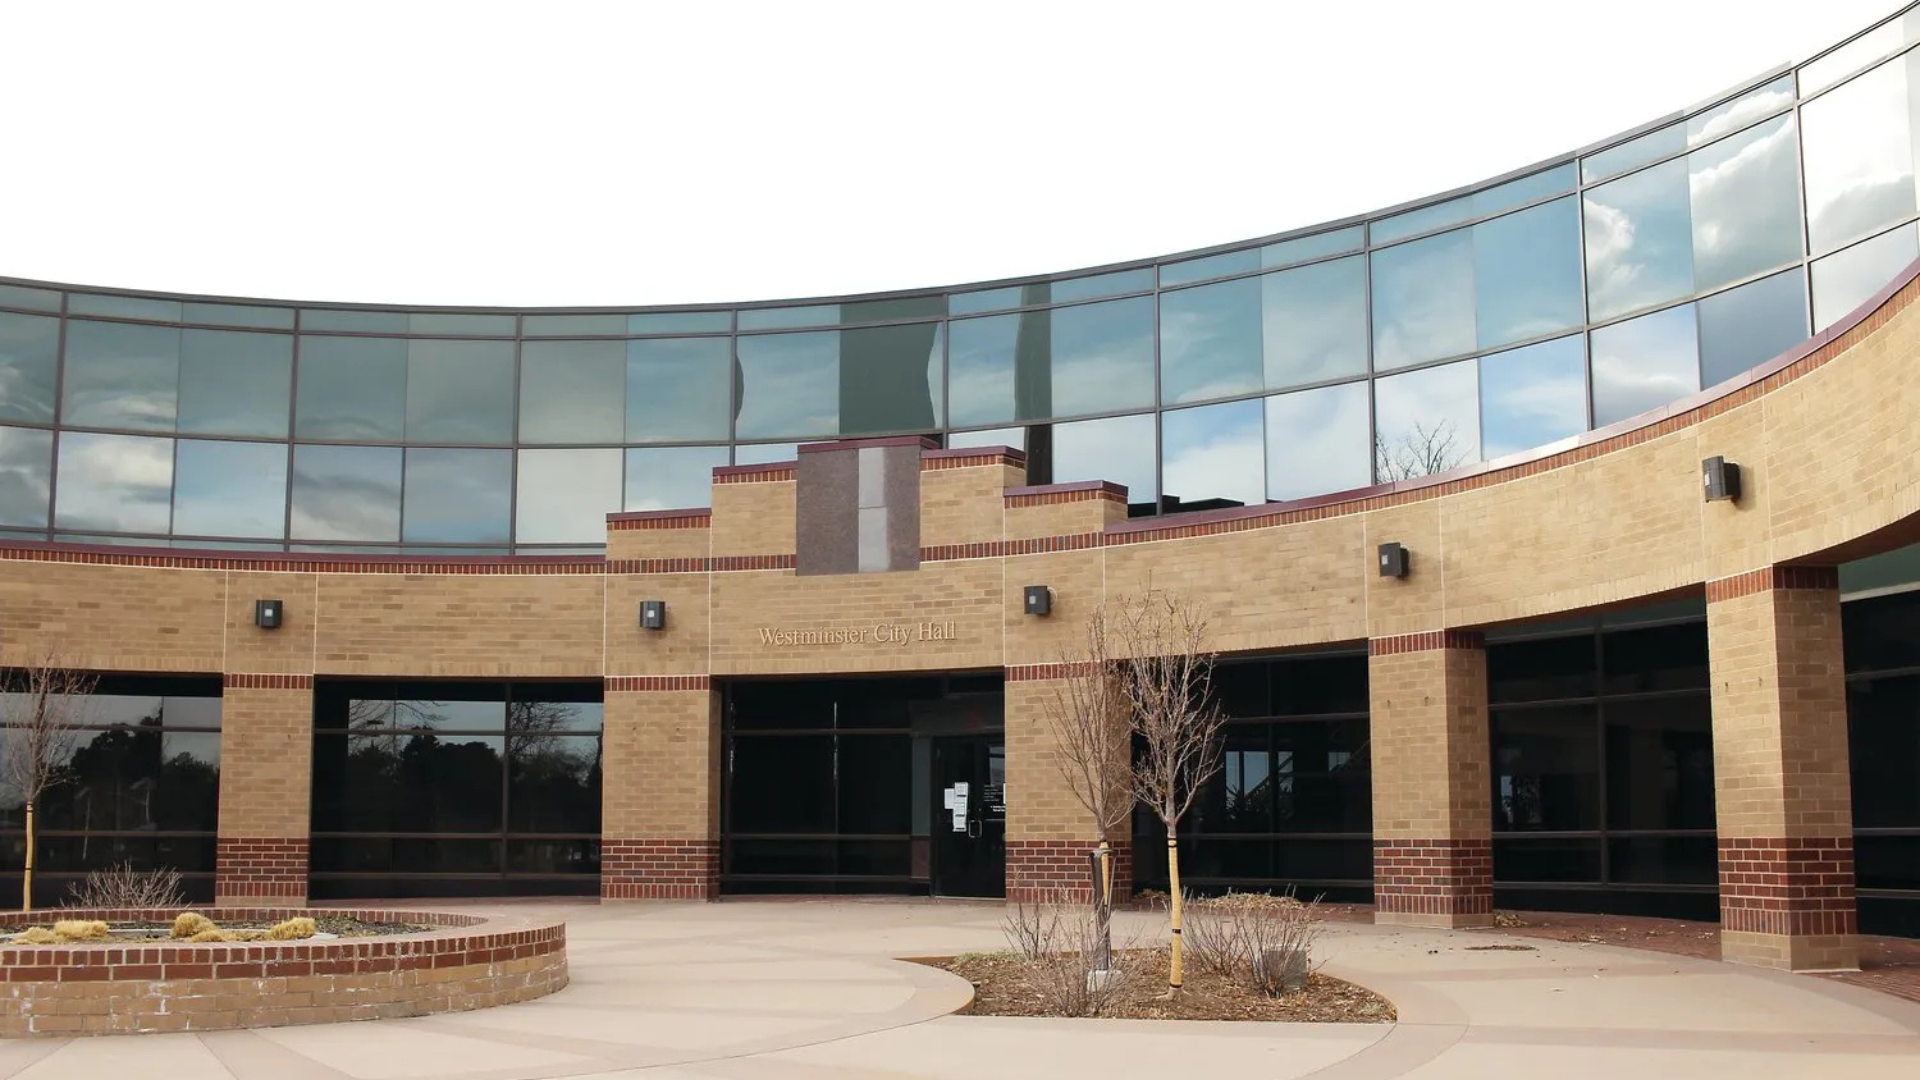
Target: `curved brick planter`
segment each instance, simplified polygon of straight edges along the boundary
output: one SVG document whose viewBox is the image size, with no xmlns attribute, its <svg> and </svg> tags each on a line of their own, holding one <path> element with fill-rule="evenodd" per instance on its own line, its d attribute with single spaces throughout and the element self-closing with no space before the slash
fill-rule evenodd
<svg viewBox="0 0 1920 1080">
<path fill-rule="evenodd" d="M 222 923 L 278 921 L 299 915 L 352 917 L 369 922 L 431 925 L 434 931 L 372 938 L 219 944 L 154 943 L 35 946 L 0 944 L 0 1037 L 198 1031 L 403 1017 L 477 1009 L 538 998 L 561 989 L 569 981 L 563 921 L 407 911 L 220 907 L 205 910 Z M 52 909 L 10 921 L 73 919 L 117 921 L 170 921 L 177 910 Z"/>
</svg>

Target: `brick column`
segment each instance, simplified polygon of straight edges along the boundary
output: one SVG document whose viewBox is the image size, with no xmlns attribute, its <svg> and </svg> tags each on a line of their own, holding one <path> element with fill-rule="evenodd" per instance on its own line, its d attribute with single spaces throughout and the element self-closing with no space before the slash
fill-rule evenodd
<svg viewBox="0 0 1920 1080">
<path fill-rule="evenodd" d="M 1060 769 L 1058 743 L 1046 711 L 1073 672 L 1066 664 L 1007 667 L 1005 724 L 1007 787 L 1006 891 L 1009 901 L 1032 901 L 1057 898 L 1086 903 L 1093 895 L 1089 854 L 1101 842 L 1096 825 Z M 1127 821 L 1106 839 L 1115 852 L 1114 894 L 1116 902 L 1130 898 L 1132 882 L 1131 802 Z"/>
<path fill-rule="evenodd" d="M 601 900 L 656 899 L 711 900 L 719 893 L 719 802 L 721 757 L 717 698 L 706 675 L 611 677 L 605 680 Z"/>
<path fill-rule="evenodd" d="M 310 675 L 232 674 L 224 675 L 215 903 L 254 906 L 270 904 L 304 905 L 307 901 L 312 769 L 313 679 Z"/>
<path fill-rule="evenodd" d="M 1707 586 L 1717 821 L 1719 836 L 1722 957 L 1727 960 L 1797 971 L 1857 968 L 1858 957 L 1844 661 L 1837 573 L 1833 568 L 1772 567 L 1710 582 Z"/>
<path fill-rule="evenodd" d="M 1372 639 L 1369 646 L 1370 732 L 1374 834 L 1375 918 L 1376 923 L 1451 928 L 1489 926 L 1492 922 L 1491 803 L 1485 648 L 1480 634 L 1464 631 L 1438 631 Z"/>
</svg>

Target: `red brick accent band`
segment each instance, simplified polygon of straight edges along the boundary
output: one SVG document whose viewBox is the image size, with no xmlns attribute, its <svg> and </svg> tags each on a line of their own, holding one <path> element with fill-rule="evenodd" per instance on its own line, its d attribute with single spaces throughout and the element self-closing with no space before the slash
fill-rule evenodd
<svg viewBox="0 0 1920 1080">
<path fill-rule="evenodd" d="M 1720 895 L 1723 930 L 1792 936 L 1850 935 L 1857 932 L 1853 841 L 1850 836 L 1819 838 L 1723 838 L 1719 840 Z"/>
<path fill-rule="evenodd" d="M 710 508 L 696 508 L 654 511 L 622 512 L 606 514 L 608 531 L 647 530 L 670 530 L 710 528 L 712 513 Z"/>
<path fill-rule="evenodd" d="M 770 463 L 716 467 L 713 471 L 713 483 L 720 484 L 791 482 L 796 479 L 797 461 L 787 461 Z"/>
<path fill-rule="evenodd" d="M 1443 630 L 1376 638 L 1369 640 L 1369 656 L 1383 656 L 1446 649 L 1485 650 L 1485 636 L 1478 631 L 1462 630 Z"/>
<path fill-rule="evenodd" d="M 1020 539 L 931 546 L 920 549 L 922 562 L 988 558 L 1088 549 L 1102 546 L 1102 535 L 1098 533 L 1082 533 Z"/>
<path fill-rule="evenodd" d="M 629 692 L 707 691 L 711 688 L 711 679 L 707 674 L 695 675 L 606 677 L 604 681 L 604 693 Z"/>
<path fill-rule="evenodd" d="M 1723 602 L 1767 591 L 1802 590 L 1839 590 L 1837 567 L 1806 566 L 1773 566 L 1710 581 L 1705 584 L 1708 603 Z"/>
<path fill-rule="evenodd" d="M 224 673 L 223 678 L 223 687 L 233 689 L 312 690 L 315 678 L 311 675 Z"/>
<path fill-rule="evenodd" d="M 1376 911 L 1387 913 L 1447 916 L 1489 915 L 1493 912 L 1491 840 L 1398 839 L 1376 839 L 1374 847 L 1374 890 Z"/>
<path fill-rule="evenodd" d="M 653 899 L 712 900 L 718 895 L 719 867 L 719 844 L 714 841 L 663 839 L 606 839 L 601 844 L 601 899 Z"/>
<path fill-rule="evenodd" d="M 1056 680 L 1082 676 L 1092 673 L 1094 666 L 1091 662 L 1079 662 L 1075 663 L 1063 663 L 1009 666 L 1005 670 L 1005 682 L 1043 681 Z"/>
<path fill-rule="evenodd" d="M 794 569 L 796 565 L 796 556 L 792 553 L 771 555 L 722 556 L 711 559 L 711 569 L 715 572 Z"/>
<path fill-rule="evenodd" d="M 1097 480 L 1047 485 L 1010 488 L 1003 493 L 1006 507 L 1026 507 L 1103 500 L 1126 503 L 1127 490 L 1124 486 L 1110 482 Z"/>
<path fill-rule="evenodd" d="M 563 555 L 549 556 L 429 556 L 362 554 L 279 554 L 191 553 L 176 549 L 151 549 L 113 545 L 51 544 L 15 540 L 0 541 L 0 561 L 29 561 L 77 564 L 186 569 L 302 573 L 547 576 L 603 573 L 604 559 L 598 556 Z"/>
<path fill-rule="evenodd" d="M 1006 893 L 1008 901 L 1089 903 L 1093 894 L 1089 853 L 1097 848 L 1098 841 L 1010 840 L 1006 844 Z M 1115 850 L 1114 899 L 1117 904 L 1130 898 L 1133 878 L 1133 855 L 1130 841 L 1109 844 Z"/>
<path fill-rule="evenodd" d="M 219 837 L 216 842 L 216 872 L 215 895 L 221 901 L 231 898 L 303 898 L 308 894 L 309 840 L 305 838 L 255 838 Z"/>
<path fill-rule="evenodd" d="M 793 569 L 797 562 L 794 554 L 769 554 L 740 556 L 659 558 L 608 560 L 603 564 L 607 573 L 621 575 L 693 574 L 731 571 Z"/>
</svg>

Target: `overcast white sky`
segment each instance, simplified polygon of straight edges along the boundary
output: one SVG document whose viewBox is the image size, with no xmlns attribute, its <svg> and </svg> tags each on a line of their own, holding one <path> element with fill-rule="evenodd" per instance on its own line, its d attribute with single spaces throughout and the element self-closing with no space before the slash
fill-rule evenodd
<svg viewBox="0 0 1920 1080">
<path fill-rule="evenodd" d="M 1900 7 L 1898 0 L 1495 0 L 1339 2 L 788 2 L 286 3 L 0 3 L 0 275 L 100 285 L 298 299 L 433 304 L 640 304 L 769 299 L 948 284 L 1107 263 L 1261 235 L 1402 202 L 1532 163 L 1695 103 L 1777 64 L 1801 60 Z"/>
</svg>

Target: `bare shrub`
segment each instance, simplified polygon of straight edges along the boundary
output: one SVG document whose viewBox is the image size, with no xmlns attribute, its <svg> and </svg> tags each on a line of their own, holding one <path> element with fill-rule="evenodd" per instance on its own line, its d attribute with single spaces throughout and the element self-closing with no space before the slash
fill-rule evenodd
<svg viewBox="0 0 1920 1080">
<path fill-rule="evenodd" d="M 1325 925 L 1316 900 L 1304 903 L 1290 894 L 1230 893 L 1221 896 L 1192 902 L 1188 947 L 1196 966 L 1221 976 L 1245 981 L 1271 995 L 1300 991 L 1313 968 L 1312 950 Z"/>
<path fill-rule="evenodd" d="M 90 908 L 178 908 L 184 905 L 180 873 L 166 868 L 147 871 L 135 870 L 130 863 L 123 862 L 103 870 L 90 872 L 82 884 L 69 885 L 69 898 L 63 906 Z"/>
<path fill-rule="evenodd" d="M 1010 909 L 1004 926 L 1029 988 L 1037 995 L 1050 1015 L 1069 1017 L 1095 1017 L 1110 1014 L 1128 994 L 1141 971 L 1134 955 L 1123 946 L 1111 947 L 1111 927 L 1096 910 L 1080 904 L 1043 902 L 1014 904 Z"/>
<path fill-rule="evenodd" d="M 1057 900 L 1050 900 L 1037 902 L 1021 900 L 1009 904 L 1002 926 L 1012 951 L 1021 958 L 1029 960 L 1040 958 L 1056 948 L 1060 937 L 1065 905 Z"/>
</svg>

